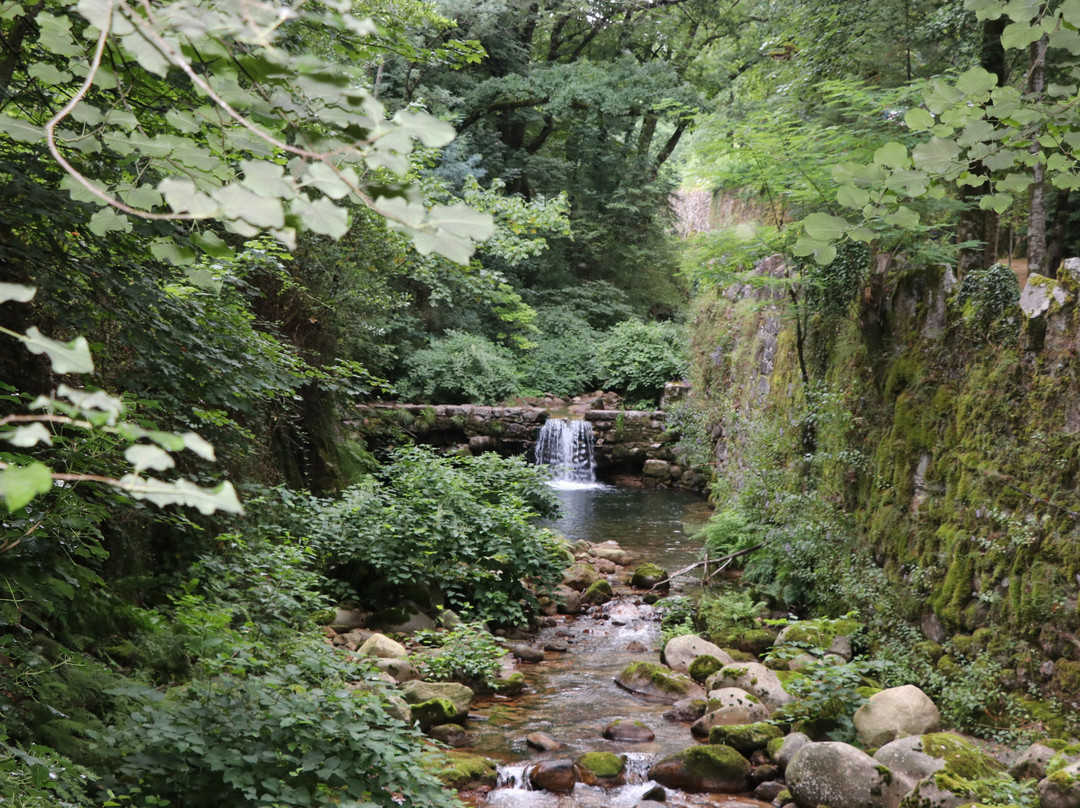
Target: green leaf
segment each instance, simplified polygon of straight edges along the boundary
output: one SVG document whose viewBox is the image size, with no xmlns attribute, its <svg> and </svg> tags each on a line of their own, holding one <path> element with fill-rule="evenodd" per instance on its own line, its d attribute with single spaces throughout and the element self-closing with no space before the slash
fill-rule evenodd
<svg viewBox="0 0 1080 808">
<path fill-rule="evenodd" d="M 988 209 L 1000 214 L 1006 211 L 1012 203 L 1013 199 L 1012 195 L 999 193 L 983 196 L 980 200 L 980 208 L 984 210 Z"/>
<path fill-rule="evenodd" d="M 932 137 L 930 142 L 917 145 L 912 151 L 912 157 L 917 167 L 931 174 L 944 174 L 957 167 L 956 162 L 960 152 L 960 148 L 955 141 Z"/>
<path fill-rule="evenodd" d="M 832 242 L 840 239 L 852 227 L 846 219 L 821 212 L 817 212 L 809 215 L 802 220 L 802 224 L 809 239 L 816 242 Z"/>
<path fill-rule="evenodd" d="M 194 261 L 195 255 L 193 251 L 178 244 L 170 238 L 160 237 L 150 242 L 150 252 L 158 261 L 165 261 L 174 266 L 182 266 L 190 264 Z"/>
<path fill-rule="evenodd" d="M 0 282 L 0 303 L 11 301 L 22 302 L 30 302 L 33 298 L 36 292 L 36 287 L 29 286 L 4 282 Z"/>
<path fill-rule="evenodd" d="M 68 343 L 64 343 L 45 337 L 34 325 L 27 330 L 25 337 L 19 337 L 31 352 L 38 355 L 46 354 L 50 360 L 53 371 L 57 373 L 92 373 L 94 368 L 87 340 L 81 336 Z"/>
<path fill-rule="evenodd" d="M 281 202 L 278 198 L 261 196 L 238 184 L 232 184 L 213 190 L 212 197 L 221 204 L 222 215 L 228 219 L 238 219 L 258 228 L 280 228 L 284 226 L 284 210 Z"/>
<path fill-rule="evenodd" d="M 836 256 L 837 251 L 834 244 L 826 243 L 809 238 L 803 237 L 797 240 L 792 250 L 794 255 L 799 256 L 808 256 L 813 255 L 815 262 L 821 264 L 829 264 Z"/>
<path fill-rule="evenodd" d="M 206 515 L 219 511 L 240 514 L 244 513 L 231 482 L 225 482 L 213 488 L 202 488 L 182 478 L 170 483 L 151 477 L 145 478 L 132 474 L 120 478 L 118 487 L 136 499 L 145 499 L 160 507 L 174 504 L 194 508 Z"/>
<path fill-rule="evenodd" d="M 48 85 L 55 85 L 64 84 L 69 82 L 74 78 L 70 72 L 60 70 L 50 63 L 40 62 L 31 65 L 27 71 L 30 76 Z"/>
<path fill-rule="evenodd" d="M 214 447 L 211 444 L 196 433 L 190 432 L 181 434 L 185 447 L 205 460 L 212 461 L 216 460 Z"/>
<path fill-rule="evenodd" d="M 981 67 L 973 67 L 962 73 L 956 80 L 956 88 L 966 96 L 984 96 L 997 86 L 997 77 L 993 74 Z"/>
<path fill-rule="evenodd" d="M 896 211 L 884 217 L 886 223 L 902 229 L 914 229 L 918 227 L 920 219 L 917 213 L 913 210 L 905 206 L 900 206 Z"/>
<path fill-rule="evenodd" d="M 231 247 L 213 231 L 194 232 L 191 236 L 192 243 L 201 250 L 216 259 L 223 259 L 228 260 L 234 258 L 234 252 Z"/>
<path fill-rule="evenodd" d="M 863 189 L 848 185 L 840 187 L 835 195 L 838 203 L 845 207 L 860 210 L 869 202 L 869 192 Z"/>
<path fill-rule="evenodd" d="M 41 143 L 44 137 L 43 128 L 22 119 L 13 117 L 5 112 L 0 112 L 0 132 L 7 135 L 16 141 L 30 143 Z M 8 110 L 13 108 L 9 105 Z"/>
<path fill-rule="evenodd" d="M 915 131 L 922 131 L 931 128 L 935 122 L 934 117 L 926 110 L 920 107 L 909 109 L 905 115 L 905 122 L 909 128 Z"/>
<path fill-rule="evenodd" d="M 410 136 L 418 139 L 426 146 L 430 148 L 440 148 L 449 144 L 454 138 L 456 133 L 453 126 L 426 113 L 419 113 L 402 110 L 394 115 L 393 120 Z"/>
<path fill-rule="evenodd" d="M 344 179 L 331 167 L 321 162 L 316 162 L 309 165 L 303 179 L 304 184 L 314 186 L 332 199 L 341 199 L 350 193 L 350 183 L 355 187 L 358 183 L 358 179 L 354 170 L 350 168 L 343 169 Z"/>
<path fill-rule="evenodd" d="M 447 206 L 434 206 L 429 213 L 429 223 L 453 235 L 477 241 L 483 241 L 491 237 L 494 232 L 494 221 L 491 215 L 473 209 L 463 203 L 457 203 Z"/>
<path fill-rule="evenodd" d="M 51 434 L 44 424 L 37 422 L 26 425 L 18 426 L 11 432 L 2 435 L 4 440 L 16 447 L 23 448 L 33 447 L 41 442 L 52 446 Z"/>
<path fill-rule="evenodd" d="M 889 168 L 904 168 L 909 164 L 909 160 L 906 147 L 899 143 L 895 142 L 888 142 L 875 151 L 873 158 L 875 164 Z"/>
<path fill-rule="evenodd" d="M 132 226 L 127 216 L 119 213 L 112 207 L 105 207 L 98 210 L 91 218 L 88 225 L 89 229 L 96 235 L 101 236 L 108 232 L 113 231 L 131 232 Z"/>
<path fill-rule="evenodd" d="M 169 453 L 155 445 L 149 444 L 135 444 L 125 449 L 125 458 L 133 465 L 136 475 L 147 469 L 158 471 L 166 470 L 175 467 L 175 461 Z"/>
<path fill-rule="evenodd" d="M 0 472 L 0 495 L 4 500 L 9 512 L 13 512 L 25 506 L 36 496 L 49 492 L 52 487 L 52 478 L 50 469 L 42 463 L 36 461 L 24 466 L 10 466 Z"/>
<path fill-rule="evenodd" d="M 964 0 L 964 9 L 975 12 L 978 20 L 996 20 L 1000 18 L 1004 11 L 1004 3 L 999 0 Z"/>
<path fill-rule="evenodd" d="M 347 211 L 343 208 L 336 206 L 327 198 L 321 198 L 312 203 L 306 195 L 300 195 L 291 202 L 290 210 L 294 214 L 299 216 L 305 227 L 317 233 L 327 235 L 335 239 L 339 239 L 348 231 L 349 223 Z"/>
<path fill-rule="evenodd" d="M 242 184 L 253 192 L 262 196 L 291 199 L 296 195 L 295 183 L 292 177 L 284 176 L 284 166 L 267 160 L 240 160 L 240 166 L 244 176 Z"/>
<path fill-rule="evenodd" d="M 185 179 L 167 178 L 161 181 L 157 187 L 164 197 L 168 205 L 175 211 L 181 213 L 190 213 L 193 218 L 200 219 L 214 217 L 218 215 L 220 211 L 218 204 L 208 195 L 197 189 L 194 182 Z"/>
<path fill-rule="evenodd" d="M 1040 38 L 1043 32 L 1040 27 L 1031 25 L 1026 22 L 1013 22 L 1006 26 L 1001 35 L 1001 44 L 1006 49 L 1025 49 Z"/>
<path fill-rule="evenodd" d="M 963 99 L 963 94 L 953 86 L 939 79 L 932 81 L 929 88 L 924 91 L 924 100 L 930 112 L 937 115 L 952 107 Z"/>
<path fill-rule="evenodd" d="M 1000 191 L 1012 193 L 1022 193 L 1033 183 L 1033 177 L 1027 174 L 1013 173 L 1009 173 L 1004 179 L 1000 180 L 996 183 L 996 189 Z"/>
</svg>

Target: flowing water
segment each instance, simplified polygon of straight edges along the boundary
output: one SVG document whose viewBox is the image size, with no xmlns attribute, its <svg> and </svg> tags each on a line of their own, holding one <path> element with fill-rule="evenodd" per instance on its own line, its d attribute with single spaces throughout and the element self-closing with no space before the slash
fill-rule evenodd
<svg viewBox="0 0 1080 808">
<path fill-rule="evenodd" d="M 594 453 L 594 437 L 591 423 L 578 419 L 549 418 L 543 425 L 537 439 L 535 450 L 535 463 L 549 465 L 554 482 L 573 486 L 590 485 L 596 482 Z"/>
<path fill-rule="evenodd" d="M 529 682 L 525 695 L 512 699 L 494 698 L 478 703 L 474 709 L 483 720 L 469 723 L 476 733 L 475 751 L 501 760 L 500 786 L 487 797 L 486 805 L 502 808 L 568 808 L 602 806 L 633 808 L 652 784 L 645 778 L 649 765 L 660 757 L 694 744 L 688 725 L 670 722 L 661 717 L 669 705 L 651 702 L 620 689 L 613 680 L 630 662 L 659 660 L 660 631 L 655 610 L 624 587 L 615 587 L 617 599 L 590 614 L 574 617 L 560 616 L 555 626 L 542 629 L 536 645 L 565 645 L 566 652 L 548 652 L 544 662 L 534 665 L 518 664 Z M 672 571 L 695 561 L 699 548 L 688 539 L 708 518 L 709 511 L 701 495 L 667 490 L 621 489 L 597 484 L 556 487 L 563 504 L 563 516 L 550 525 L 572 541 L 583 539 L 598 543 L 612 538 L 634 555 L 635 561 L 650 560 Z M 572 758 L 589 751 L 611 751 L 628 756 L 629 785 L 608 790 L 580 785 L 569 795 L 527 790 L 523 771 L 528 763 L 545 758 Z M 654 741 L 642 744 L 614 742 L 602 738 L 603 727 L 618 718 L 644 722 L 657 735 Z M 756 800 L 720 795 L 690 795 L 668 790 L 668 803 L 676 806 L 744 804 L 761 806 Z M 546 732 L 567 746 L 560 751 L 543 753 L 527 748 L 524 736 L 534 731 Z M 689 576 L 677 579 L 673 592 L 677 592 L 681 581 L 691 586 L 694 580 Z"/>
</svg>

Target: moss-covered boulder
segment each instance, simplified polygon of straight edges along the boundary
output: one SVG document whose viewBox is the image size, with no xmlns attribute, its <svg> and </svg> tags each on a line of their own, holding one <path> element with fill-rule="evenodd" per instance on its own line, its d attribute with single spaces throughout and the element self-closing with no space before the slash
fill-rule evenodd
<svg viewBox="0 0 1080 808">
<path fill-rule="evenodd" d="M 404 683 L 401 687 L 401 693 L 407 703 L 413 705 L 436 699 L 448 699 L 455 706 L 455 716 L 459 718 L 466 716 L 474 695 L 474 691 L 468 687 L 459 683 L 449 682 L 432 682 L 412 681 Z"/>
<path fill-rule="evenodd" d="M 829 652 L 838 637 L 846 638 L 850 644 L 850 638 L 862 627 L 857 621 L 849 618 L 832 619 L 821 618 L 791 623 L 780 632 L 775 641 L 777 646 L 794 644 Z"/>
<path fill-rule="evenodd" d="M 514 696 L 519 695 L 523 692 L 526 682 L 524 674 L 520 672 L 515 672 L 503 678 L 499 678 L 495 680 L 495 692 L 507 696 Z"/>
<path fill-rule="evenodd" d="M 602 734 L 605 739 L 626 743 L 641 743 L 652 742 L 655 738 L 655 734 L 647 725 L 640 721 L 633 721 L 625 719 L 618 719 L 606 725 Z"/>
<path fill-rule="evenodd" d="M 688 672 L 690 676 L 695 682 L 704 683 L 710 676 L 721 668 L 724 663 L 720 660 L 713 656 L 707 654 L 696 658 L 690 665 Z"/>
<path fill-rule="evenodd" d="M 1038 783 L 1038 791 L 1040 808 L 1080 808 L 1080 763 L 1074 763 L 1050 774 Z"/>
<path fill-rule="evenodd" d="M 707 680 L 706 688 L 709 692 L 716 689 L 733 687 L 742 689 L 756 696 L 771 710 L 775 710 L 784 705 L 793 701 L 793 697 L 785 690 L 777 674 L 760 663 L 750 662 L 727 665 Z"/>
<path fill-rule="evenodd" d="M 688 698 L 700 698 L 704 696 L 703 690 L 687 676 L 680 675 L 659 664 L 646 662 L 635 662 L 626 667 L 615 680 L 618 685 L 631 692 L 656 700 L 671 703 Z"/>
<path fill-rule="evenodd" d="M 585 562 L 579 562 L 570 566 L 563 574 L 562 584 L 578 592 L 584 592 L 601 577 L 595 567 Z"/>
<path fill-rule="evenodd" d="M 730 747 L 719 745 L 704 745 L 691 747 L 666 757 L 652 766 L 648 773 L 649 778 L 666 787 L 679 789 L 690 792 L 705 792 L 738 793 L 749 789 L 751 769 L 748 761 L 738 752 Z"/>
<path fill-rule="evenodd" d="M 453 722 L 458 714 L 457 710 L 453 702 L 445 698 L 435 698 L 411 705 L 412 717 L 422 730 L 427 730 L 434 726 Z"/>
<path fill-rule="evenodd" d="M 624 758 L 612 752 L 594 751 L 580 756 L 576 761 L 579 772 L 580 780 L 588 785 L 607 787 L 616 787 L 625 784 L 626 763 Z"/>
<path fill-rule="evenodd" d="M 458 752 L 445 752 L 433 759 L 434 763 L 426 763 L 425 767 L 431 769 L 446 787 L 461 790 L 468 790 L 488 786 L 494 786 L 497 780 L 497 765 L 494 761 L 482 756 Z"/>
<path fill-rule="evenodd" d="M 664 589 L 668 587 L 668 576 L 665 570 L 656 564 L 644 563 L 636 567 L 631 578 L 631 586 L 636 589 Z"/>
<path fill-rule="evenodd" d="M 662 655 L 662 661 L 677 673 L 688 674 L 691 666 L 696 659 L 709 655 L 723 664 L 728 664 L 733 661 L 721 648 L 695 634 L 684 634 L 672 638 L 665 644 Z"/>
<path fill-rule="evenodd" d="M 900 803 L 901 808 L 952 808 L 972 802 L 990 803 L 1001 802 L 1006 796 L 1001 787 L 1002 782 L 1008 781 L 1004 765 L 958 735 L 942 732 L 921 736 L 913 749 L 937 761 L 938 768 L 917 782 Z"/>
<path fill-rule="evenodd" d="M 745 724 L 714 726 L 709 733 L 709 743 L 727 745 L 748 756 L 756 750 L 765 749 L 770 741 L 782 737 L 783 733 L 777 726 L 762 722 Z"/>
<path fill-rule="evenodd" d="M 794 755 L 785 770 L 788 787 L 796 803 L 804 808 L 827 805 L 831 808 L 884 808 L 895 805 L 900 795 L 899 788 L 890 771 L 861 750 L 847 744 L 837 742 L 805 743 Z"/>
<path fill-rule="evenodd" d="M 581 599 L 581 603 L 587 605 L 600 605 L 608 602 L 614 597 L 611 585 L 606 578 L 602 578 L 593 582 L 585 591 Z"/>
</svg>

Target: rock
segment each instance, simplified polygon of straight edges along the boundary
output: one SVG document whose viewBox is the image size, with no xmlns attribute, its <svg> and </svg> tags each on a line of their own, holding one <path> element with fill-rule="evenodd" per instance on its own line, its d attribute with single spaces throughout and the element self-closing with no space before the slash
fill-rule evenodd
<svg viewBox="0 0 1080 808">
<path fill-rule="evenodd" d="M 781 775 L 778 767 L 774 764 L 762 764 L 755 766 L 751 760 L 751 765 L 753 766 L 752 775 L 753 782 L 758 783 L 769 781 L 776 781 Z"/>
<path fill-rule="evenodd" d="M 453 722 L 459 715 L 453 702 L 446 698 L 433 698 L 428 700 L 411 704 L 413 721 L 420 726 L 421 730 L 427 730 L 434 726 Z"/>
<path fill-rule="evenodd" d="M 408 656 L 408 651 L 404 646 L 379 632 L 370 636 L 358 649 L 358 653 L 363 656 L 393 659 L 403 659 Z"/>
<path fill-rule="evenodd" d="M 331 627 L 341 630 L 345 630 L 364 627 L 365 623 L 364 615 L 359 610 L 351 609 L 337 609 L 333 618 L 330 623 Z"/>
<path fill-rule="evenodd" d="M 668 756 L 652 766 L 647 774 L 649 778 L 664 786 L 691 792 L 711 792 L 736 793 L 748 790 L 750 783 L 750 766 L 748 761 L 734 749 L 719 745 L 693 746 Z"/>
<path fill-rule="evenodd" d="M 662 716 L 667 720 L 677 722 L 693 722 L 700 718 L 705 714 L 706 708 L 706 702 L 704 699 L 692 698 L 679 700 L 668 710 Z"/>
<path fill-rule="evenodd" d="M 831 808 L 894 808 L 899 800 L 899 792 L 890 784 L 894 781 L 889 771 L 864 752 L 847 744 L 835 742 L 808 743 L 796 752 L 786 769 L 787 785 L 796 803 L 803 808 L 815 808 L 825 804 Z"/>
<path fill-rule="evenodd" d="M 894 739 L 933 732 L 940 728 L 940 716 L 937 708 L 929 697 L 914 684 L 887 689 L 873 695 L 856 711 L 853 720 L 860 739 L 869 747 L 881 746 Z"/>
<path fill-rule="evenodd" d="M 616 787 L 625 784 L 626 760 L 613 752 L 594 751 L 584 754 L 577 759 L 576 763 L 580 780 L 588 785 L 597 785 L 605 787 Z"/>
<path fill-rule="evenodd" d="M 592 583 L 586 590 L 581 599 L 581 603 L 585 605 L 601 605 L 608 602 L 613 599 L 614 595 L 610 584 L 606 579 L 602 578 Z"/>
<path fill-rule="evenodd" d="M 650 650 L 648 647 L 639 641 L 635 640 L 627 644 L 626 650 L 633 653 L 646 653 Z"/>
<path fill-rule="evenodd" d="M 758 663 L 748 662 L 727 665 L 711 677 L 706 683 L 706 691 L 728 687 L 740 688 L 759 698 L 769 710 L 775 710 L 781 706 L 793 701 L 793 697 L 787 693 L 775 672 Z"/>
<path fill-rule="evenodd" d="M 761 722 L 735 725 L 721 725 L 713 727 L 709 733 L 709 743 L 728 745 L 744 755 L 749 755 L 756 750 L 765 749 L 770 741 L 784 736 L 782 731 L 774 725 Z"/>
<path fill-rule="evenodd" d="M 673 673 L 670 669 L 654 663 L 644 662 L 636 662 L 626 667 L 615 680 L 618 685 L 632 692 L 654 699 L 671 703 L 684 699 L 704 696 L 703 690 L 688 677 Z"/>
<path fill-rule="evenodd" d="M 1038 791 L 1040 808 L 1080 808 L 1080 761 L 1065 767 L 1049 775 L 1038 783 Z"/>
<path fill-rule="evenodd" d="M 524 690 L 526 682 L 524 675 L 520 672 L 514 672 L 508 675 L 501 676 L 494 681 L 495 692 L 505 696 L 516 696 L 521 694 Z"/>
<path fill-rule="evenodd" d="M 583 562 L 579 562 L 574 564 L 565 571 L 563 575 L 562 584 L 576 591 L 582 592 L 599 579 L 598 571 L 591 565 Z"/>
<path fill-rule="evenodd" d="M 709 691 L 707 695 L 707 709 L 712 710 L 718 710 L 724 707 L 736 707 L 745 711 L 751 718 L 747 723 L 766 720 L 771 714 L 758 697 L 740 688 L 729 687 Z"/>
<path fill-rule="evenodd" d="M 645 461 L 642 470 L 642 476 L 647 477 L 656 478 L 660 480 L 666 480 L 670 475 L 670 464 L 663 460 L 653 458 Z"/>
<path fill-rule="evenodd" d="M 437 616 L 436 621 L 442 628 L 451 629 L 461 625 L 462 621 L 459 615 L 454 611 L 447 609 L 443 609 Z"/>
<path fill-rule="evenodd" d="M 625 550 L 617 546 L 606 545 L 596 545 L 591 550 L 591 554 L 596 557 L 618 564 L 623 564 L 628 555 Z"/>
<path fill-rule="evenodd" d="M 569 652 L 569 646 L 564 642 L 558 642 L 550 641 L 544 644 L 543 649 L 546 652 L 557 653 L 561 654 Z"/>
<path fill-rule="evenodd" d="M 372 615 L 368 622 L 368 626 L 382 632 L 409 634 L 422 630 L 431 630 L 436 628 L 435 621 L 411 604 L 384 610 Z"/>
<path fill-rule="evenodd" d="M 643 800 L 662 803 L 666 802 L 667 796 L 666 791 L 661 785 L 654 785 L 641 796 L 642 801 Z"/>
<path fill-rule="evenodd" d="M 615 741 L 635 743 L 649 742 L 655 740 L 655 734 L 650 728 L 640 721 L 634 721 L 619 719 L 606 726 L 602 733 L 604 738 Z"/>
<path fill-rule="evenodd" d="M 905 793 L 913 789 L 919 781 L 945 767 L 944 758 L 931 756 L 923 751 L 921 736 L 912 736 L 889 742 L 876 751 L 873 757 L 892 772 L 895 777 L 903 783 Z"/>
<path fill-rule="evenodd" d="M 938 769 L 919 780 L 901 802 L 902 808 L 952 808 L 972 802 L 981 802 L 983 789 L 979 781 L 986 778 L 999 777 L 1004 773 L 1005 766 L 959 735 L 944 732 L 925 735 L 915 740 L 912 749 L 913 753 L 922 753 L 943 763 Z M 904 786 L 902 778 L 897 778 L 897 782 Z"/>
<path fill-rule="evenodd" d="M 497 767 L 495 762 L 482 756 L 458 752 L 444 753 L 445 765 L 443 771 L 437 774 L 439 779 L 446 787 L 461 790 L 474 789 L 485 786 L 494 786 L 497 779 Z"/>
<path fill-rule="evenodd" d="M 581 596 L 577 591 L 563 585 L 556 588 L 556 594 L 557 612 L 560 614 L 575 615 L 580 613 L 582 608 L 581 600 Z"/>
<path fill-rule="evenodd" d="M 465 747 L 471 745 L 471 741 L 469 733 L 461 725 L 450 723 L 432 726 L 427 731 L 427 735 L 453 748 Z"/>
<path fill-rule="evenodd" d="M 545 656 L 543 651 L 533 646 L 522 644 L 513 644 L 508 647 L 513 657 L 524 662 L 535 663 L 543 661 Z"/>
<path fill-rule="evenodd" d="M 409 681 L 415 681 L 421 678 L 420 674 L 416 667 L 406 659 L 394 658 L 381 658 L 376 661 L 375 666 L 378 670 L 389 675 L 396 683 L 401 683 Z"/>
<path fill-rule="evenodd" d="M 674 637 L 665 644 L 661 660 L 676 672 L 689 675 L 690 665 L 698 658 L 706 655 L 714 657 L 725 665 L 733 662 L 730 656 L 719 647 L 695 634 L 688 634 Z"/>
<path fill-rule="evenodd" d="M 407 703 L 413 705 L 434 699 L 445 698 L 452 702 L 455 708 L 455 717 L 462 717 L 466 715 L 475 693 L 469 687 L 455 682 L 431 682 L 414 681 L 404 683 L 401 687 L 401 693 Z"/>
<path fill-rule="evenodd" d="M 932 612 L 923 617 L 921 624 L 921 629 L 924 636 L 930 641 L 940 644 L 944 642 L 947 637 L 947 633 L 943 625 L 935 614 Z"/>
<path fill-rule="evenodd" d="M 697 738 L 707 738 L 715 727 L 731 725 L 744 725 L 754 722 L 749 713 L 744 707 L 728 706 L 706 712 L 702 717 L 693 722 L 691 729 L 692 735 Z"/>
<path fill-rule="evenodd" d="M 786 789 L 786 785 L 774 780 L 768 780 L 759 783 L 752 793 L 755 798 L 764 802 L 773 802 L 780 793 Z"/>
<path fill-rule="evenodd" d="M 668 586 L 668 575 L 662 568 L 657 565 L 649 563 L 645 563 L 636 567 L 631 579 L 631 586 L 636 589 L 666 589 Z"/>
<path fill-rule="evenodd" d="M 826 654 L 832 654 L 842 657 L 845 662 L 851 661 L 853 657 L 853 653 L 850 638 L 842 635 L 837 635 L 826 650 Z"/>
<path fill-rule="evenodd" d="M 560 742 L 548 733 L 540 732 L 534 732 L 527 735 L 525 739 L 527 746 L 540 751 L 555 751 L 564 748 L 564 744 Z"/>
<path fill-rule="evenodd" d="M 804 746 L 811 743 L 810 738 L 801 732 L 795 732 L 787 735 L 776 750 L 773 756 L 782 773 L 785 771 L 791 760 L 798 751 Z"/>
<path fill-rule="evenodd" d="M 702 684 L 713 674 L 723 667 L 725 663 L 713 656 L 707 654 L 698 657 L 691 663 L 688 673 L 694 681 Z"/>
<path fill-rule="evenodd" d="M 1031 779 L 1040 780 L 1046 777 L 1047 765 L 1056 753 L 1052 748 L 1040 743 L 1034 743 L 1029 746 L 1012 765 L 1009 770 L 1010 776 L 1018 780 Z"/>
<path fill-rule="evenodd" d="M 526 774 L 533 789 L 538 789 L 553 792 L 571 792 L 578 781 L 578 771 L 573 761 L 568 758 L 540 761 L 528 768 Z"/>
</svg>

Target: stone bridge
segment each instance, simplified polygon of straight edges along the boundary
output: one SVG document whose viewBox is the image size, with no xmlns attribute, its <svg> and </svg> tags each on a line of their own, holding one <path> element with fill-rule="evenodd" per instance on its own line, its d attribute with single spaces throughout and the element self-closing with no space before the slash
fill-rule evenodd
<svg viewBox="0 0 1080 808">
<path fill-rule="evenodd" d="M 540 430 L 549 417 L 559 417 L 542 408 L 525 406 L 431 405 L 386 403 L 364 405 L 358 408 L 358 417 L 368 424 L 378 420 L 388 420 L 403 426 L 420 442 L 443 450 L 476 454 L 492 451 L 504 456 L 520 455 L 532 458 Z M 661 410 L 640 411 L 591 409 L 583 413 L 584 419 L 591 423 L 594 432 L 597 475 L 603 481 L 659 487 L 702 489 L 709 482 L 704 476 L 680 465 L 674 451 L 678 436 L 666 430 L 667 413 Z"/>
</svg>

